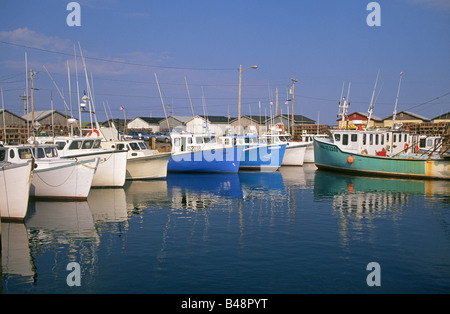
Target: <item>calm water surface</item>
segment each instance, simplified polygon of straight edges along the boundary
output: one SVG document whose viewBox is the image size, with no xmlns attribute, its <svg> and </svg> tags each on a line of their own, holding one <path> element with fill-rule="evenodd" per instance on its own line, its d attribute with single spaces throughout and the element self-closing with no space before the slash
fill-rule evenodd
<svg viewBox="0 0 450 314">
<path fill-rule="evenodd" d="M 277 173 L 244 172 L 232 175 L 169 174 L 167 180 L 128 182 L 123 189 L 92 189 L 87 202 L 31 202 L 28 216 L 24 223 L 2 223 L 1 289 L 2 293 L 214 293 L 420 293 L 450 293 L 450 183 L 442 181 L 416 181 L 350 176 L 316 170 L 314 164 L 302 167 L 284 167 Z M 366 268 L 371 261 L 380 264 L 381 286 L 368 286 L 366 279 L 372 271 Z M 80 286 L 68 286 L 66 280 L 72 270 L 66 267 L 71 261 L 80 264 Z"/>
</svg>

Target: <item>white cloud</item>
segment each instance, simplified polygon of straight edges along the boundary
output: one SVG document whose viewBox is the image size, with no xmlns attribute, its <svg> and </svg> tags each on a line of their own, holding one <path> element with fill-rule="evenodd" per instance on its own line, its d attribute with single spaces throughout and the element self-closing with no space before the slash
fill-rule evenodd
<svg viewBox="0 0 450 314">
<path fill-rule="evenodd" d="M 70 51 L 72 45 L 70 40 L 58 38 L 58 37 L 47 36 L 39 33 L 26 27 L 22 28 L 18 28 L 14 30 L 10 31 L 0 31 L 0 39 L 6 41 L 14 43 L 43 49 L 61 51 Z"/>
</svg>

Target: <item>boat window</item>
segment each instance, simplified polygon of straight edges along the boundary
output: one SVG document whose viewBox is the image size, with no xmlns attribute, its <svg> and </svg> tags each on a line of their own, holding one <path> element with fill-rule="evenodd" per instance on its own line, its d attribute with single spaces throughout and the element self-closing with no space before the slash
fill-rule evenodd
<svg viewBox="0 0 450 314">
<path fill-rule="evenodd" d="M 404 142 L 407 142 L 407 134 L 405 134 L 404 137 Z"/>
<path fill-rule="evenodd" d="M 431 147 L 433 146 L 433 140 L 431 139 L 427 139 L 427 141 L 426 146 Z"/>
<path fill-rule="evenodd" d="M 59 156 L 58 155 L 56 149 L 50 147 L 46 147 L 45 149 L 44 147 L 44 151 L 46 155 L 46 157 L 50 158 L 55 157 Z"/>
<path fill-rule="evenodd" d="M 342 143 L 344 145 L 348 145 L 348 134 L 343 134 Z"/>
<path fill-rule="evenodd" d="M 74 141 L 70 144 L 69 149 L 69 150 L 73 150 L 80 149 L 82 144 L 82 142 L 78 140 Z"/>
<path fill-rule="evenodd" d="M 340 134 L 336 134 L 334 135 L 335 141 L 338 141 L 339 143 L 340 139 Z"/>
<path fill-rule="evenodd" d="M 41 148 L 37 148 L 37 153 L 35 150 L 35 152 L 37 156 L 36 158 L 43 158 L 45 157 L 44 150 Z"/>
<path fill-rule="evenodd" d="M 381 145 L 384 145 L 384 134 L 381 134 Z"/>
<path fill-rule="evenodd" d="M 373 134 L 370 134 L 369 140 L 369 144 L 372 145 L 373 145 Z"/>
<path fill-rule="evenodd" d="M 176 147 L 180 146 L 180 138 L 174 138 L 174 146 L 178 146 Z"/>
<path fill-rule="evenodd" d="M 31 159 L 32 155 L 31 150 L 28 148 L 19 148 L 18 150 L 19 158 L 22 159 Z"/>
<path fill-rule="evenodd" d="M 366 145 L 366 134 L 363 134 L 363 145 Z"/>
<path fill-rule="evenodd" d="M 138 142 L 139 145 L 142 150 L 144 150 L 148 149 L 147 145 L 143 142 Z"/>
<path fill-rule="evenodd" d="M 353 142 L 357 142 L 358 134 L 351 134 L 351 141 Z"/>
<path fill-rule="evenodd" d="M 64 146 L 65 148 L 66 142 L 62 141 L 58 141 L 60 142 L 56 142 L 56 148 L 59 150 L 63 150 Z"/>
<path fill-rule="evenodd" d="M 419 146 L 422 148 L 426 147 L 426 138 L 421 138 L 419 142 Z"/>
<path fill-rule="evenodd" d="M 0 161 L 5 161 L 6 151 L 2 149 L 1 151 L 0 149 Z"/>
<path fill-rule="evenodd" d="M 116 150 L 123 150 L 125 147 L 125 145 L 121 143 L 119 143 L 118 145 L 117 143 Z M 111 147 L 114 148 L 114 145 Z"/>
<path fill-rule="evenodd" d="M 387 133 L 386 136 L 386 142 L 389 142 L 390 134 L 391 133 Z"/>
<path fill-rule="evenodd" d="M 375 145 L 378 145 L 379 143 L 379 134 L 376 134 L 375 137 Z"/>
<path fill-rule="evenodd" d="M 10 149 L 10 157 L 12 160 L 15 156 L 15 153 L 13 149 Z"/>
<path fill-rule="evenodd" d="M 225 145 L 229 145 L 230 144 L 230 140 L 227 138 L 226 137 L 224 141 Z"/>
<path fill-rule="evenodd" d="M 93 140 L 87 140 L 83 142 L 82 149 L 89 149 L 93 148 Z"/>
<path fill-rule="evenodd" d="M 393 143 L 397 142 L 396 141 L 396 134 L 394 134 L 393 137 Z"/>
<path fill-rule="evenodd" d="M 100 148 L 101 146 L 101 140 L 95 140 L 94 143 L 93 148 Z"/>
<path fill-rule="evenodd" d="M 202 137 L 196 137 L 195 140 L 196 140 L 196 144 L 202 144 L 203 142 Z"/>
<path fill-rule="evenodd" d="M 132 150 L 140 150 L 140 149 L 137 143 L 133 142 L 129 144 Z"/>
</svg>

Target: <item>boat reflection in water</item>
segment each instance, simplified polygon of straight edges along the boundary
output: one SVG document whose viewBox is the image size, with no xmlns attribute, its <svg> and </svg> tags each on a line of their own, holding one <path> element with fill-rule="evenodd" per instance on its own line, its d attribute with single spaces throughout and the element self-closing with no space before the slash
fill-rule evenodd
<svg viewBox="0 0 450 314">
<path fill-rule="evenodd" d="M 201 209 L 206 208 L 225 200 L 242 198 L 242 192 L 238 173 L 210 173 L 200 174 L 178 173 L 168 173 L 167 180 L 167 186 L 171 203 L 172 209 Z"/>
<path fill-rule="evenodd" d="M 430 291 L 448 291 L 449 247 L 447 224 L 450 186 L 447 181 L 424 181 L 348 175 L 319 170 L 312 164 L 301 167 L 282 167 L 276 172 L 242 172 L 230 174 L 207 173 L 203 174 L 168 173 L 166 180 L 139 180 L 126 182 L 123 188 L 92 189 L 86 202 L 31 202 L 27 218 L 23 224 L 2 223 L 2 273 L 3 293 L 157 293 L 239 293 L 366 292 L 366 274 L 360 278 L 368 262 L 373 261 L 382 263 L 384 278 L 395 281 L 395 287 L 383 281 L 382 292 L 401 292 L 410 290 L 411 272 L 423 276 L 423 280 L 415 278 L 417 286 L 412 292 L 422 291 L 431 278 Z M 82 271 L 82 286 L 72 290 L 66 283 L 68 262 L 80 263 Z M 398 267 L 401 263 L 413 266 L 405 268 Z"/>
<path fill-rule="evenodd" d="M 314 190 L 315 201 L 331 201 L 332 207 L 338 215 L 338 225 L 342 243 L 347 243 L 351 236 L 352 230 L 370 236 L 371 232 L 366 232 L 377 227 L 376 218 L 390 218 L 394 223 L 405 216 L 405 210 L 422 205 L 412 205 L 423 198 L 427 201 L 423 203 L 424 207 L 440 208 L 450 201 L 450 184 L 443 180 L 421 180 L 399 179 L 370 176 L 360 176 L 335 173 L 320 170 L 315 173 Z M 395 228 L 393 230 L 398 238 L 403 233 Z"/>
</svg>

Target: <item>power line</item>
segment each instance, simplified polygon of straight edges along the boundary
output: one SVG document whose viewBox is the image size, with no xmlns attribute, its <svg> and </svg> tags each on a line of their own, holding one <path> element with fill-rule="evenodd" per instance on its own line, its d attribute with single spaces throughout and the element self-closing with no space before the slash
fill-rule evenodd
<svg viewBox="0 0 450 314">
<path fill-rule="evenodd" d="M 113 60 L 101 58 L 91 57 L 86 56 L 83 58 L 87 59 L 112 63 L 129 65 L 150 67 L 164 69 L 186 70 L 207 71 L 229 71 L 233 70 L 234 71 L 238 69 L 234 68 L 204 68 L 186 67 L 164 66 L 160 66 L 147 64 L 124 61 Z M 10 42 L 2 41 L 0 39 L 0 43 L 13 46 L 25 48 L 39 51 L 49 53 L 57 54 L 67 56 L 74 57 L 74 54 L 57 51 L 51 50 L 35 47 Z"/>
</svg>

